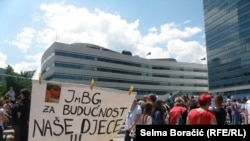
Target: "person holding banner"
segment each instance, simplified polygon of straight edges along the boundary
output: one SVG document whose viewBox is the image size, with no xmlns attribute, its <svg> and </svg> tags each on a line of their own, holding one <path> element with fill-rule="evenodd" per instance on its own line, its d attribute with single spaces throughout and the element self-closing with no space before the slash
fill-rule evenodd
<svg viewBox="0 0 250 141">
<path fill-rule="evenodd" d="M 18 111 L 19 125 L 19 126 L 20 131 L 19 129 L 20 140 L 18 141 L 28 141 L 28 133 L 29 123 L 30 107 L 31 102 L 29 96 L 30 98 L 30 92 L 26 89 L 21 89 L 20 92 L 21 102 L 19 106 L 20 106 Z"/>
<path fill-rule="evenodd" d="M 14 130 L 14 141 L 19 141 L 19 124 L 18 111 L 21 101 L 21 99 L 19 95 L 18 97 L 15 104 L 14 103 L 11 109 L 12 122 L 12 126 Z"/>
<path fill-rule="evenodd" d="M 131 141 L 132 138 L 133 138 L 133 141 L 137 140 L 136 139 L 135 137 L 132 137 L 130 136 L 130 132 L 132 132 L 135 128 L 137 124 L 141 124 L 141 117 L 142 113 L 141 106 L 138 104 L 136 99 L 135 98 L 130 109 L 129 113 L 128 113 L 126 118 L 125 121 L 125 134 L 124 141 Z"/>
</svg>

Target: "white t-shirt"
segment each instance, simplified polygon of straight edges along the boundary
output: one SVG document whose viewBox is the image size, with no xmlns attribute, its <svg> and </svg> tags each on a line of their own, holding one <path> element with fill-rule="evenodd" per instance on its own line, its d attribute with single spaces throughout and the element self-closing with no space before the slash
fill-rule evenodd
<svg viewBox="0 0 250 141">
<path fill-rule="evenodd" d="M 246 103 L 246 107 L 248 114 L 248 124 L 250 124 L 250 101 L 249 99 Z"/>
<path fill-rule="evenodd" d="M 137 114 L 141 114 L 140 115 L 142 114 L 141 106 L 140 105 L 136 105 L 133 109 L 131 109 L 127 115 L 125 122 L 125 130 L 127 130 L 135 119 Z M 141 123 L 140 119 L 136 124 L 140 124 Z"/>
<path fill-rule="evenodd" d="M 152 125 L 152 116 L 147 116 L 147 118 L 145 124 L 146 125 Z M 143 122 L 142 120 L 144 119 L 141 119 L 141 122 Z M 142 117 L 143 117 L 143 116 L 142 115 Z M 142 124 L 143 123 L 141 123 L 141 124 Z"/>
<path fill-rule="evenodd" d="M 0 108 L 0 114 L 5 114 L 5 112 L 4 108 Z M 4 122 L 0 121 L 0 128 L 4 129 L 3 123 Z"/>
<path fill-rule="evenodd" d="M 15 91 L 8 91 L 7 94 L 9 96 L 9 100 L 14 101 L 15 101 Z"/>
</svg>

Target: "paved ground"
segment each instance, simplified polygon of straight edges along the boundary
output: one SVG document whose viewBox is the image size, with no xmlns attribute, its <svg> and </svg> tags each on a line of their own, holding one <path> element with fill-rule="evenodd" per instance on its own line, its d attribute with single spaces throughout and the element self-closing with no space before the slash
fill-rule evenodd
<svg viewBox="0 0 250 141">
<path fill-rule="evenodd" d="M 4 130 L 3 137 L 4 137 L 4 141 L 12 141 L 14 139 L 14 135 L 13 137 L 14 130 L 12 129 L 7 129 L 9 130 Z"/>
<path fill-rule="evenodd" d="M 11 130 L 4 130 L 4 139 L 6 136 L 6 141 L 12 141 L 13 139 L 13 137 L 11 133 L 15 132 L 12 130 L 14 129 L 9 129 Z M 113 140 L 114 141 L 124 141 L 124 133 L 121 133 L 117 134 Z"/>
<path fill-rule="evenodd" d="M 114 141 L 124 141 L 124 134 L 118 134 L 118 136 L 117 134 L 113 140 Z"/>
</svg>

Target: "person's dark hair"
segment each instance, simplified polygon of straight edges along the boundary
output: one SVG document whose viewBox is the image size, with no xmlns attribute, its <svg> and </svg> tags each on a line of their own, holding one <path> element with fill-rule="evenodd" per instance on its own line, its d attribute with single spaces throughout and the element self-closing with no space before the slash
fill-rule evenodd
<svg viewBox="0 0 250 141">
<path fill-rule="evenodd" d="M 48 83 L 47 84 L 47 90 L 53 89 L 58 90 L 59 90 L 60 92 L 61 88 L 58 84 Z"/>
<path fill-rule="evenodd" d="M 215 102 L 216 101 L 220 104 L 224 103 L 223 102 L 223 97 L 221 95 L 217 95 L 215 98 Z"/>
<path fill-rule="evenodd" d="M 152 113 L 153 107 L 154 105 L 152 103 L 148 102 L 149 103 L 145 103 L 144 108 L 144 110 L 145 108 L 144 113 L 147 114 L 151 115 Z"/>
<path fill-rule="evenodd" d="M 30 93 L 28 89 L 25 88 L 20 90 L 20 94 L 24 94 L 22 95 L 27 98 L 30 96 Z"/>
<path fill-rule="evenodd" d="M 152 102 L 155 103 L 157 99 L 156 94 L 152 93 L 151 92 L 148 96 L 150 100 L 151 99 Z"/>
<path fill-rule="evenodd" d="M 161 114 L 164 114 L 165 110 L 164 112 L 163 103 L 165 103 L 161 100 L 156 100 L 154 104 L 152 115 L 154 118 L 154 114 L 156 111 L 160 111 Z"/>
<path fill-rule="evenodd" d="M 4 101 L 0 99 L 0 106 L 2 107 L 4 105 Z"/>
</svg>

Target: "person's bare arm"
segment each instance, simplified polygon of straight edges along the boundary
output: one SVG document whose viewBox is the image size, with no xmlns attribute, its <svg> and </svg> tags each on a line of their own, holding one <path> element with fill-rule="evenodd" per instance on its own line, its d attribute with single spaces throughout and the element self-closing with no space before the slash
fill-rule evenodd
<svg viewBox="0 0 250 141">
<path fill-rule="evenodd" d="M 4 122 L 4 113 L 0 113 L 0 121 L 3 122 Z"/>
<path fill-rule="evenodd" d="M 9 93 L 8 91 L 5 95 L 5 97 L 9 98 Z"/>
<path fill-rule="evenodd" d="M 21 116 L 21 112 L 17 112 L 18 118 L 22 117 Z"/>
<path fill-rule="evenodd" d="M 216 117 L 213 117 L 211 121 L 211 125 L 217 125 L 217 122 Z"/>
<path fill-rule="evenodd" d="M 137 114 L 134 121 L 133 121 L 128 130 L 130 131 L 135 127 L 137 122 L 140 120 L 141 116 L 141 114 Z"/>
<path fill-rule="evenodd" d="M 186 119 L 186 125 L 190 125 L 190 122 L 188 116 Z"/>
</svg>

